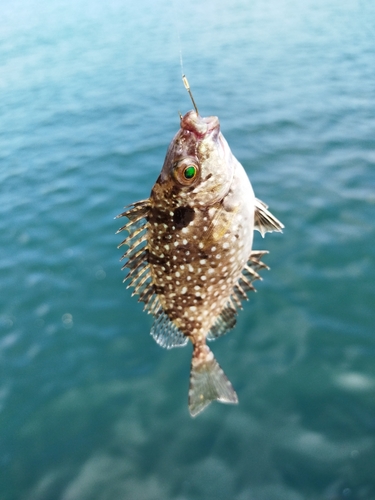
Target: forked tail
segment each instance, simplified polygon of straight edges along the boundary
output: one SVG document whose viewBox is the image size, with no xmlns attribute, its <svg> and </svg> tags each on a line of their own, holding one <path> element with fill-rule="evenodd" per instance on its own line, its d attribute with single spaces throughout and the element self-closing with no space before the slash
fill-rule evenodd
<svg viewBox="0 0 375 500">
<path fill-rule="evenodd" d="M 190 378 L 189 399 L 189 409 L 191 416 L 195 417 L 199 413 L 208 405 L 215 400 L 225 403 L 234 404 L 238 403 L 237 395 L 230 382 L 217 362 L 208 346 L 204 344 L 194 346 L 191 368 Z"/>
</svg>

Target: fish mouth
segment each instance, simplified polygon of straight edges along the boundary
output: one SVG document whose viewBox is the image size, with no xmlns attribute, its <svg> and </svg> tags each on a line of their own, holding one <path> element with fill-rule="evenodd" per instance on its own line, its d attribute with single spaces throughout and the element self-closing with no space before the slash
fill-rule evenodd
<svg viewBox="0 0 375 500">
<path fill-rule="evenodd" d="M 190 111 L 181 118 L 181 129 L 190 131 L 200 139 L 208 135 L 212 135 L 214 139 L 217 137 L 220 131 L 220 125 L 218 117 L 214 116 L 206 117 L 202 117 L 194 111 Z"/>
</svg>

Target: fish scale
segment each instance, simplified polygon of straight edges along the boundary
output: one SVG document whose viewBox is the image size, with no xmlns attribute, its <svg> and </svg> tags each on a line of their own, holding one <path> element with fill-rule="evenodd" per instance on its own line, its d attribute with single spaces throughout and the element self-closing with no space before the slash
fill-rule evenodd
<svg viewBox="0 0 375 500">
<path fill-rule="evenodd" d="M 130 205 L 119 217 L 126 217 L 130 220 L 118 231 L 128 230 L 128 236 L 120 245 L 127 244 L 128 248 L 123 257 L 127 259 L 124 268 L 129 270 L 126 280 L 145 305 L 145 309 L 156 318 L 150 333 L 158 344 L 166 348 L 185 346 L 189 339 L 193 345 L 189 395 L 189 409 L 192 416 L 198 415 L 212 400 L 237 404 L 237 395 L 206 342 L 218 338 L 234 327 L 238 310 L 242 308 L 242 301 L 247 299 L 246 291 L 254 290 L 253 282 L 260 277 L 257 271 L 267 267 L 260 260 L 266 252 L 252 250 L 254 228 L 259 230 L 263 237 L 266 231 L 282 231 L 283 225 L 268 210 L 266 205 L 255 197 L 251 184 L 242 166 L 233 155 L 220 130 L 218 117 L 201 117 L 195 110 L 181 117 L 180 128 L 169 146 L 162 170 L 151 192 L 150 198 Z"/>
<path fill-rule="evenodd" d="M 164 213 L 159 211 L 156 218 L 160 217 L 163 222 L 157 223 L 151 214 L 148 226 L 149 238 L 149 261 L 153 264 L 152 269 L 153 282 L 158 290 L 159 298 L 164 310 L 185 335 L 189 336 L 208 331 L 216 319 L 216 311 L 221 309 L 227 300 L 228 290 L 232 289 L 247 260 L 238 258 L 236 254 L 244 248 L 241 238 L 233 236 L 227 231 L 220 240 L 215 237 L 213 224 L 206 210 L 197 209 L 195 218 L 185 227 L 177 229 L 172 214 L 174 206 L 169 205 Z M 208 233 L 206 238 L 201 238 L 201 231 Z M 215 207 L 215 218 L 220 209 Z"/>
</svg>

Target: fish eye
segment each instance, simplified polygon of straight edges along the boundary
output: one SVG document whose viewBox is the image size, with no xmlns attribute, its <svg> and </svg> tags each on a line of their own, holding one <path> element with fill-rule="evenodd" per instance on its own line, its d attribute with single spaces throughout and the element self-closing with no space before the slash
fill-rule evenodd
<svg viewBox="0 0 375 500">
<path fill-rule="evenodd" d="M 187 158 L 175 163 L 173 173 L 175 178 L 180 184 L 185 185 L 189 185 L 193 184 L 198 177 L 199 172 L 199 168 L 197 164 L 195 159 L 191 158 Z"/>
<path fill-rule="evenodd" d="M 185 178 L 189 180 L 194 178 L 197 174 L 197 169 L 195 165 L 188 165 L 184 170 L 183 174 Z"/>
</svg>

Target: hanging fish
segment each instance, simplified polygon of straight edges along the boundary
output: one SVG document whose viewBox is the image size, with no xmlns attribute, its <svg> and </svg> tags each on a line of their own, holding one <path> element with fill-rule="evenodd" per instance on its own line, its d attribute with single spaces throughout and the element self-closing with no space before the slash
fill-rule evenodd
<svg viewBox="0 0 375 500">
<path fill-rule="evenodd" d="M 150 332 L 158 344 L 167 349 L 184 346 L 189 340 L 193 343 L 189 395 L 189 409 L 192 416 L 198 415 L 213 399 L 225 403 L 238 403 L 237 395 L 206 342 L 218 338 L 234 327 L 238 310 L 242 308 L 241 301 L 247 299 L 246 291 L 254 290 L 253 282 L 260 278 L 257 270 L 268 267 L 260 261 L 266 251 L 252 250 L 254 228 L 263 235 L 268 231 L 282 231 L 283 225 L 267 210 L 267 206 L 255 197 L 252 187 L 243 167 L 233 155 L 220 130 L 218 117 L 200 117 L 186 80 L 183 76 L 184 83 L 192 99 L 195 110 L 180 117 L 180 128 L 169 146 L 161 173 L 153 187 L 149 198 L 129 205 L 118 217 L 125 217 L 129 220 L 118 232 L 126 230 L 129 234 L 119 246 L 125 245 L 129 247 L 123 256 L 126 261 L 128 287 L 134 286 L 133 295 L 139 294 L 139 301 L 145 302 L 145 310 L 156 318 Z"/>
</svg>

